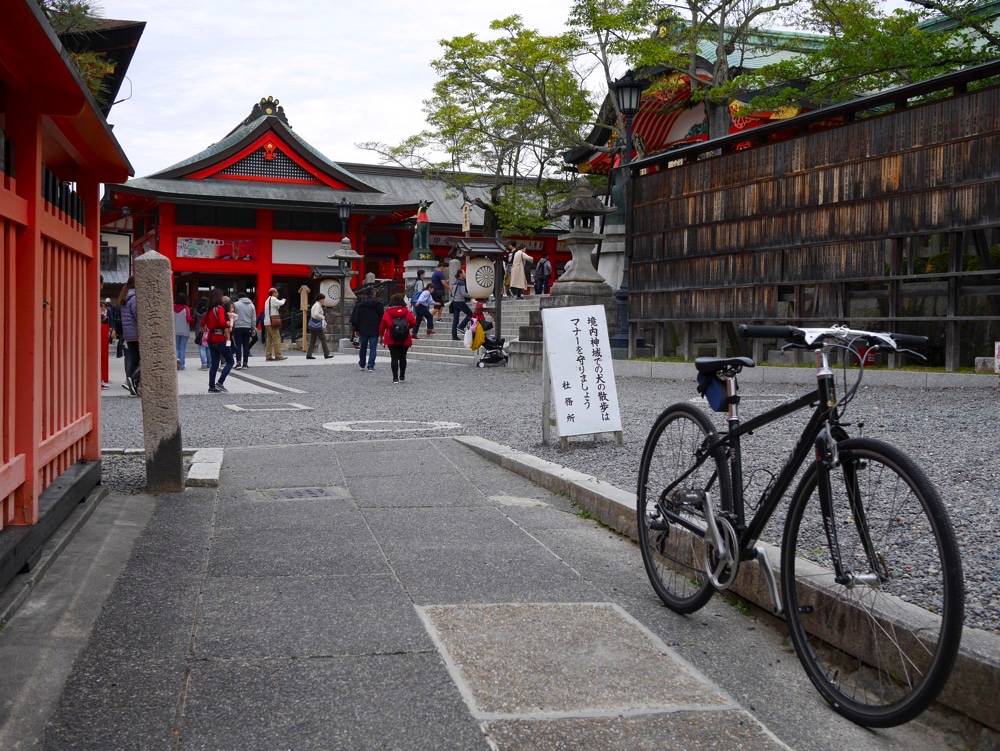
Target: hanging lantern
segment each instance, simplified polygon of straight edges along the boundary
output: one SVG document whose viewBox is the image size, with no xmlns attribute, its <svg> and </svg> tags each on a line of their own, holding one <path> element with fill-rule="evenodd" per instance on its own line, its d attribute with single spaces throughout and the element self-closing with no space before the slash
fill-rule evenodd
<svg viewBox="0 0 1000 751">
<path fill-rule="evenodd" d="M 495 277 L 494 259 L 482 256 L 467 259 L 466 268 L 466 282 L 468 292 L 473 299 L 484 299 L 489 297 L 493 292 Z"/>
</svg>

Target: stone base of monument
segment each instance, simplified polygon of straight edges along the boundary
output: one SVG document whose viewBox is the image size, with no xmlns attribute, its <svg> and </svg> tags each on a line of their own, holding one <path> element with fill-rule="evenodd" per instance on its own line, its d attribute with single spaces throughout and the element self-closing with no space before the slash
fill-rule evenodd
<svg viewBox="0 0 1000 751">
<path fill-rule="evenodd" d="M 612 225 L 608 224 L 605 230 L 598 261 L 598 272 L 613 289 L 617 290 L 621 284 L 624 262 L 625 238 L 623 225 Z"/>
<path fill-rule="evenodd" d="M 554 291 L 558 285 L 564 294 L 554 294 L 540 297 L 540 310 L 529 312 L 529 325 L 519 327 L 519 338 L 509 345 L 510 358 L 507 367 L 522 371 L 541 371 L 544 357 L 541 309 L 557 307 L 561 308 L 600 305 L 604 306 L 610 329 L 609 334 L 614 331 L 615 307 L 611 289 L 606 284 L 596 285 L 592 282 L 579 283 L 570 282 L 553 286 Z M 572 285 L 578 285 L 590 294 L 565 294 L 568 289 L 572 289 Z M 606 290 L 599 289 L 602 285 Z"/>
<path fill-rule="evenodd" d="M 408 260 L 404 261 L 404 280 L 405 288 L 408 290 L 415 280 L 417 276 L 417 272 L 421 269 L 425 271 L 425 284 L 430 282 L 431 276 L 437 265 L 437 261 L 433 260 L 433 255 L 428 252 L 427 255 L 431 255 L 430 259 L 416 260 Z"/>
</svg>

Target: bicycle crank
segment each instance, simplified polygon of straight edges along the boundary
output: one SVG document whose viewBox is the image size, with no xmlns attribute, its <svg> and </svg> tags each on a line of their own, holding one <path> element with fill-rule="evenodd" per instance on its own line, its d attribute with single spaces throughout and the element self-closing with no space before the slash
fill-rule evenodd
<svg viewBox="0 0 1000 751">
<path fill-rule="evenodd" d="M 707 576 L 715 588 L 721 590 L 727 589 L 737 575 L 739 564 L 738 552 L 735 556 L 733 551 L 738 551 L 738 543 L 736 533 L 729 521 L 722 517 L 715 515 L 710 493 L 704 493 L 704 510 L 707 528 L 705 534 L 703 559 Z"/>
</svg>

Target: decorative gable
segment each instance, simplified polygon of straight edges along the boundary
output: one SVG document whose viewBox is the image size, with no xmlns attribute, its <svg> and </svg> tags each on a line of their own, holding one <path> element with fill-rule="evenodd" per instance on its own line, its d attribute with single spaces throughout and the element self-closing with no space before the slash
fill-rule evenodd
<svg viewBox="0 0 1000 751">
<path fill-rule="evenodd" d="M 323 185 L 336 189 L 349 189 L 346 185 L 319 171 L 300 156 L 272 131 L 268 130 L 254 141 L 222 161 L 186 175 L 188 179 L 205 179 L 209 178 Z"/>
<path fill-rule="evenodd" d="M 261 148 L 256 150 L 239 161 L 217 172 L 213 177 L 251 178 L 290 181 L 317 184 L 321 184 L 319 180 L 292 160 L 272 143 L 268 142 Z"/>
</svg>

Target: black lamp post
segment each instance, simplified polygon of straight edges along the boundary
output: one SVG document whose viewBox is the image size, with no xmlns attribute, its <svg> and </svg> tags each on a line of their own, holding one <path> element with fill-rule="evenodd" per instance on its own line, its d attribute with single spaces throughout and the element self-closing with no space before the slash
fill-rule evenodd
<svg viewBox="0 0 1000 751">
<path fill-rule="evenodd" d="M 343 197 L 338 207 L 339 218 L 341 223 L 341 231 L 342 237 L 346 237 L 346 230 L 347 224 L 351 211 L 351 204 Z"/>
<path fill-rule="evenodd" d="M 347 225 L 351 210 L 351 205 L 345 197 L 341 201 L 338 206 L 338 212 L 341 225 L 341 230 L 342 240 L 347 237 Z M 362 258 L 361 268 L 362 280 L 364 275 L 364 261 Z"/>
<path fill-rule="evenodd" d="M 626 139 L 623 157 L 621 161 L 625 207 L 625 247 L 623 257 L 623 269 L 621 285 L 615 293 L 617 308 L 616 333 L 610 338 L 610 346 L 614 349 L 629 349 L 628 311 L 629 271 L 631 252 L 631 228 L 629 204 L 630 184 L 630 172 L 629 167 L 633 145 L 632 136 L 633 119 L 640 109 L 641 94 L 649 85 L 648 81 L 636 79 L 630 69 L 619 79 L 610 85 L 614 92 L 620 112 L 624 118 Z M 637 347 L 644 347 L 644 341 L 637 340 Z"/>
</svg>

